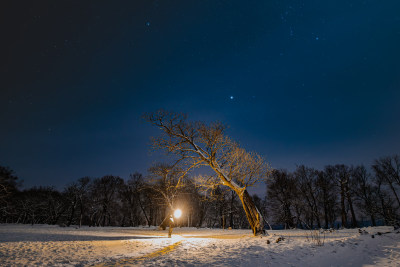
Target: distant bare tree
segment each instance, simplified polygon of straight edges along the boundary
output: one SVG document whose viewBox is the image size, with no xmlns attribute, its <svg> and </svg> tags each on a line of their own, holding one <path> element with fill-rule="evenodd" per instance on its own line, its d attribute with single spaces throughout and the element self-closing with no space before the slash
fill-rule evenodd
<svg viewBox="0 0 400 267">
<path fill-rule="evenodd" d="M 76 191 L 77 195 L 79 210 L 79 227 L 81 227 L 83 222 L 83 217 L 85 213 L 87 210 L 87 202 L 89 202 L 87 198 L 88 198 L 89 191 L 91 180 L 89 177 L 81 177 L 83 178 L 79 178 L 76 184 L 77 184 L 78 191 L 77 192 Z"/>
<path fill-rule="evenodd" d="M 98 226 L 104 226 L 115 225 L 115 221 L 118 219 L 116 216 L 112 216 L 112 214 L 117 215 L 121 214 L 117 214 L 119 210 L 118 195 L 117 193 L 124 182 L 122 178 L 115 176 L 110 175 L 106 175 L 101 178 L 94 179 L 91 185 L 91 197 L 93 201 L 92 205 L 92 209 L 90 213 L 91 220 L 93 225 Z"/>
<path fill-rule="evenodd" d="M 18 185 L 17 181 L 18 177 L 14 175 L 14 171 L 7 167 L 0 166 L 0 221 L 6 221 L 8 216 L 9 216 L 12 211 L 9 206 L 13 204 L 12 197 L 17 191 L 17 187 Z"/>
<path fill-rule="evenodd" d="M 275 221 L 279 223 L 284 223 L 285 228 L 292 228 L 296 226 L 294 219 L 297 217 L 292 213 L 296 212 L 294 207 L 296 202 L 298 201 L 297 196 L 297 186 L 296 181 L 292 174 L 284 170 L 273 170 L 272 175 L 268 178 L 267 185 L 267 196 L 270 204 L 270 208 L 271 212 L 275 215 Z"/>
<path fill-rule="evenodd" d="M 187 226 L 189 227 L 196 226 L 200 227 L 202 224 L 206 215 L 207 215 L 207 211 L 209 207 L 209 202 L 205 200 L 204 196 L 197 186 L 194 184 L 193 180 L 189 178 L 190 179 L 185 179 L 185 185 L 181 193 L 178 197 L 176 201 L 176 205 L 184 210 L 183 216 L 185 216 L 187 220 Z M 182 225 L 186 225 L 182 217 L 181 221 Z"/>
<path fill-rule="evenodd" d="M 334 191 L 335 183 L 329 176 L 326 172 L 322 171 L 317 171 L 317 177 L 316 184 L 320 192 L 319 197 L 318 196 L 319 201 L 322 205 L 324 220 L 324 226 L 327 230 L 330 224 L 332 228 L 336 219 L 336 206 L 337 202 L 336 191 L 335 189 Z"/>
<path fill-rule="evenodd" d="M 165 217 L 160 226 L 161 228 L 165 229 L 167 223 L 172 213 L 175 208 L 175 201 L 179 193 L 181 193 L 184 186 L 184 180 L 186 172 L 179 168 L 178 167 L 162 163 L 158 163 L 149 168 L 150 178 L 150 188 L 155 191 L 162 201 L 166 207 Z"/>
<path fill-rule="evenodd" d="M 360 199 L 359 206 L 364 213 L 369 216 L 371 220 L 372 226 L 376 226 L 376 217 L 378 209 L 377 202 L 379 198 L 377 194 L 378 191 L 376 186 L 372 182 L 371 175 L 369 174 L 364 166 L 358 166 L 352 169 L 352 175 L 355 181 L 355 187 L 354 189 L 355 195 Z"/>
<path fill-rule="evenodd" d="M 0 166 L 0 205 L 2 201 L 4 202 L 9 195 L 16 191 L 17 187 L 17 181 L 18 177 L 14 175 L 14 173 L 10 168 L 6 167 Z"/>
<path fill-rule="evenodd" d="M 146 189 L 147 187 L 142 174 L 138 173 L 133 173 L 135 174 L 130 174 L 130 178 L 127 182 L 125 186 L 121 190 L 121 195 L 122 199 L 125 204 L 128 211 L 128 216 L 131 226 L 136 226 L 140 224 L 141 220 L 141 212 L 148 226 L 150 226 L 151 223 L 147 214 L 142 198 L 143 193 L 146 193 Z"/>
<path fill-rule="evenodd" d="M 381 175 L 376 175 L 374 181 L 376 185 L 376 193 L 379 198 L 379 208 L 378 212 L 384 219 L 386 225 L 392 225 L 398 227 L 400 223 L 400 217 L 398 213 L 398 208 L 399 210 L 398 204 L 396 199 L 393 199 L 393 191 L 387 189 L 386 187 L 388 182 L 385 176 Z"/>
<path fill-rule="evenodd" d="M 393 156 L 390 156 L 381 158 L 375 161 L 372 166 L 375 173 L 377 177 L 378 177 L 389 186 L 396 200 L 399 208 L 400 206 L 400 200 L 398 191 L 400 187 L 400 158 L 397 154 Z"/>
<path fill-rule="evenodd" d="M 242 148 L 235 142 L 225 135 L 225 126 L 220 123 L 214 123 L 208 124 L 201 122 L 189 122 L 185 115 L 171 112 L 161 111 L 145 115 L 145 119 L 162 130 L 161 136 L 153 139 L 153 144 L 155 148 L 164 150 L 170 154 L 174 155 L 177 163 L 181 166 L 186 166 L 185 172 L 189 172 L 192 169 L 203 166 L 209 166 L 214 172 L 216 176 L 206 177 L 196 180 L 207 187 L 214 188 L 219 185 L 227 186 L 236 193 L 241 201 L 254 235 L 263 232 L 263 221 L 261 213 L 258 211 L 247 191 L 248 187 L 253 185 L 258 181 L 268 176 L 270 170 L 262 157 L 255 153 L 249 153 Z"/>
<path fill-rule="evenodd" d="M 23 191 L 19 200 L 18 207 L 19 212 L 22 216 L 17 221 L 23 223 L 40 224 L 56 224 L 62 222 L 67 206 L 65 199 L 61 193 L 52 187 L 34 187 Z"/>
<path fill-rule="evenodd" d="M 334 181 L 336 185 L 339 189 L 340 195 L 340 205 L 342 224 L 343 227 L 347 227 L 346 199 L 350 209 L 351 215 L 351 220 L 352 218 L 351 225 L 353 227 L 357 227 L 357 222 L 353 202 L 352 196 L 349 185 L 351 177 L 351 168 L 345 165 L 339 165 L 332 166 L 325 166 L 325 172 L 328 177 Z"/>
<path fill-rule="evenodd" d="M 202 226 L 210 212 L 210 203 L 214 200 L 209 197 L 203 194 L 201 188 L 194 183 L 193 179 L 188 179 L 185 189 L 185 193 L 184 197 L 186 198 L 186 203 L 190 206 L 184 210 L 189 210 L 187 215 L 191 217 L 189 225 L 192 225 L 198 227 L 202 227 Z"/>
<path fill-rule="evenodd" d="M 64 192 L 64 196 L 66 200 L 68 207 L 68 217 L 66 223 L 67 226 L 70 226 L 75 219 L 81 228 L 83 216 L 86 204 L 84 199 L 88 193 L 88 190 L 90 181 L 90 177 L 84 177 L 79 179 L 71 184 L 65 188 Z M 79 211 L 79 218 L 75 217 Z"/>
<path fill-rule="evenodd" d="M 301 165 L 296 168 L 294 175 L 297 181 L 299 188 L 299 192 L 302 197 L 301 198 L 305 203 L 305 208 L 307 215 L 309 219 L 308 225 L 312 228 L 315 219 L 317 223 L 318 228 L 321 228 L 320 215 L 318 204 L 318 188 L 316 182 L 318 174 L 316 170 L 307 167 L 303 165 Z"/>
</svg>

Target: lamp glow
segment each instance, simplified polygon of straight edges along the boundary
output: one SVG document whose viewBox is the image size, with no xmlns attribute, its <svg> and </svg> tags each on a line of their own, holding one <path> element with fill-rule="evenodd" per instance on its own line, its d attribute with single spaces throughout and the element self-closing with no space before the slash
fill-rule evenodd
<svg viewBox="0 0 400 267">
<path fill-rule="evenodd" d="M 174 217 L 176 218 L 180 218 L 182 214 L 182 211 L 180 209 L 176 209 L 174 212 Z"/>
</svg>

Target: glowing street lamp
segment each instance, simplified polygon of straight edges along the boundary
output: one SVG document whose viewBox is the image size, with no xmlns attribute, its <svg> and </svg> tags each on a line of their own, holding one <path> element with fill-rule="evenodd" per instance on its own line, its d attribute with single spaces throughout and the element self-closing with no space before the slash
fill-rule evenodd
<svg viewBox="0 0 400 267">
<path fill-rule="evenodd" d="M 178 219 L 179 218 L 180 218 L 182 214 L 182 210 L 180 209 L 176 209 L 174 212 L 174 217 Z"/>
</svg>

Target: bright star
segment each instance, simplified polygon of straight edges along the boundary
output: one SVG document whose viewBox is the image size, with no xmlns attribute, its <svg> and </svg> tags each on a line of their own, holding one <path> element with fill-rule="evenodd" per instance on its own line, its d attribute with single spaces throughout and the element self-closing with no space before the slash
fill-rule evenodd
<svg viewBox="0 0 400 267">
<path fill-rule="evenodd" d="M 234 96 L 230 96 L 230 99 L 233 100 L 234 98 Z"/>
</svg>

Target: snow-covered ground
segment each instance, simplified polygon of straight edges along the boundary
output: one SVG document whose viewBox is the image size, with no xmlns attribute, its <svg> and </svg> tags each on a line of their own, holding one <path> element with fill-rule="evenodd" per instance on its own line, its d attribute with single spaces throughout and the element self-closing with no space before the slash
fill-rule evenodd
<svg viewBox="0 0 400 267">
<path fill-rule="evenodd" d="M 79 229 L 72 227 L 63 228 L 58 226 L 38 225 L 20 225 L 0 224 L 0 266 L 159 266 L 313 266 L 400 266 L 400 234 L 395 232 L 391 227 L 385 227 L 363 228 L 368 233 L 360 234 L 358 229 L 347 229 L 319 234 L 320 240 L 324 244 L 320 247 L 313 236 L 318 235 L 318 231 L 293 230 L 273 231 L 268 231 L 269 236 L 253 237 L 250 230 L 229 230 L 185 228 L 175 228 L 171 239 L 167 238 L 167 231 L 145 228 L 119 228 L 115 227 L 97 228 L 84 227 Z M 275 243 L 279 237 L 284 237 L 282 241 Z"/>
</svg>

